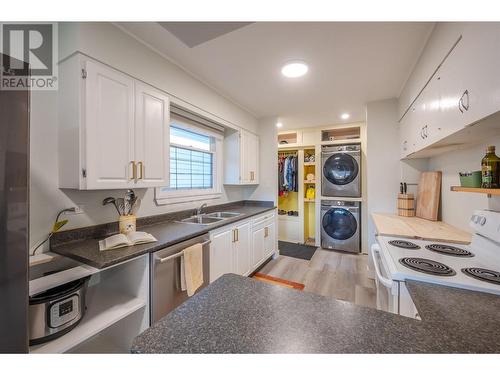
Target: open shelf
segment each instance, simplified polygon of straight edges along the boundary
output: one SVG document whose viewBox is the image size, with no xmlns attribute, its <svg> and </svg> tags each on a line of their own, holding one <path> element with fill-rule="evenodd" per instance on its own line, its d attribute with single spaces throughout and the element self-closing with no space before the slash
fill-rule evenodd
<svg viewBox="0 0 500 375">
<path fill-rule="evenodd" d="M 321 141 L 324 142 L 345 141 L 349 141 L 358 140 L 360 137 L 360 127 L 358 126 L 354 127 L 350 127 L 340 128 L 329 129 L 321 131 Z"/>
<path fill-rule="evenodd" d="M 451 191 L 458 192 L 463 192 L 478 193 L 490 195 L 500 195 L 500 189 L 496 189 L 476 188 L 472 188 L 456 186 L 451 186 Z"/>
<path fill-rule="evenodd" d="M 316 182 L 316 180 L 304 180 L 304 183 L 307 184 L 315 184 Z"/>
<path fill-rule="evenodd" d="M 315 164 L 315 162 L 304 162 L 304 166 L 314 166 Z"/>
<path fill-rule="evenodd" d="M 119 294 L 115 291 L 111 291 L 107 293 L 99 291 L 88 305 L 88 309 L 84 317 L 74 329 L 62 336 L 46 343 L 30 347 L 30 353 L 64 353 L 110 326 L 131 314 L 146 306 L 146 301 L 140 298 L 136 298 L 123 294 Z"/>
<path fill-rule="evenodd" d="M 315 201 L 315 199 L 304 198 L 304 202 L 309 203 L 314 203 Z"/>
</svg>

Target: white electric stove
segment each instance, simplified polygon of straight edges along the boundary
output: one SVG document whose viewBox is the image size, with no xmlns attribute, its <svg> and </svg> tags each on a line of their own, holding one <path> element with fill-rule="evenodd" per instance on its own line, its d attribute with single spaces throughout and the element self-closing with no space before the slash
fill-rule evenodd
<svg viewBox="0 0 500 375">
<path fill-rule="evenodd" d="M 500 294 L 500 212 L 477 210 L 471 218 L 470 225 L 475 232 L 470 245 L 457 244 L 446 242 L 439 242 L 382 236 L 377 237 L 378 244 L 373 245 L 371 249 L 371 255 L 376 274 L 377 294 L 377 308 L 419 319 L 418 313 L 405 286 L 405 280 L 414 280 L 495 294 Z"/>
</svg>

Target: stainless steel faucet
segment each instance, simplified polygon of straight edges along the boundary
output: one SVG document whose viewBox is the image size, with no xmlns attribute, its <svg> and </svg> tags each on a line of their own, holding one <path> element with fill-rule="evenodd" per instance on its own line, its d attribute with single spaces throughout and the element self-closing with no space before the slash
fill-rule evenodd
<svg viewBox="0 0 500 375">
<path fill-rule="evenodd" d="M 201 215 L 202 211 L 203 208 L 208 206 L 207 203 L 203 203 L 201 206 L 196 209 L 196 211 L 195 211 L 197 216 Z"/>
</svg>

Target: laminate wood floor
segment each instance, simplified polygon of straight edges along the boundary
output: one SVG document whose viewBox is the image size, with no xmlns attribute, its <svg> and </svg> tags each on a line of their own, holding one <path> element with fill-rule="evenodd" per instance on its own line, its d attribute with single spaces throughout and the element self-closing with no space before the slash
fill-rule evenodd
<svg viewBox="0 0 500 375">
<path fill-rule="evenodd" d="M 310 261 L 280 255 L 265 265 L 259 272 L 280 278 L 304 284 L 304 291 L 331 297 L 369 307 L 376 308 L 376 288 L 374 280 L 368 277 L 368 255 L 360 254 L 356 255 L 326 250 L 319 248 Z"/>
</svg>

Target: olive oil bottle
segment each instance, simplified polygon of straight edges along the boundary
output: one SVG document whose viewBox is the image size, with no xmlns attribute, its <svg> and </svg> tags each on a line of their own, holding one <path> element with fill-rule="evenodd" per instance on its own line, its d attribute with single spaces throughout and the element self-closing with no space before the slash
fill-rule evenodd
<svg viewBox="0 0 500 375">
<path fill-rule="evenodd" d="M 495 146 L 487 146 L 486 154 L 481 163 L 482 169 L 482 188 L 499 188 L 500 159 L 495 153 Z"/>
</svg>

